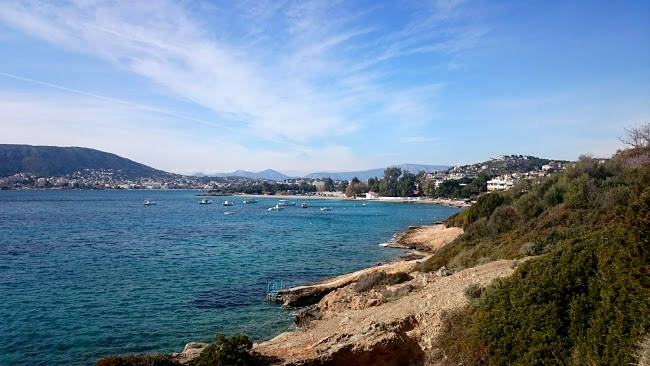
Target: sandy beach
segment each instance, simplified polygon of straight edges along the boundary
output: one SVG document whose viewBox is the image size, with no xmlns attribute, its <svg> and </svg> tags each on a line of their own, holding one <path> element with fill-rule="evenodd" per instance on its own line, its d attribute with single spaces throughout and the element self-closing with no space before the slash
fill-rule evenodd
<svg viewBox="0 0 650 366">
<path fill-rule="evenodd" d="M 334 200 L 343 200 L 367 202 L 409 203 L 424 204 L 433 204 L 450 207 L 461 208 L 465 208 L 471 206 L 471 203 L 464 200 L 457 200 L 442 198 L 408 197 L 381 197 L 370 199 L 358 197 L 359 198 L 349 198 L 342 194 L 332 195 L 265 195 L 243 194 L 235 194 L 234 197 L 268 198 L 286 199 L 290 199 L 298 201 L 305 200 L 323 199 Z M 222 196 L 226 198 L 230 196 Z"/>
</svg>

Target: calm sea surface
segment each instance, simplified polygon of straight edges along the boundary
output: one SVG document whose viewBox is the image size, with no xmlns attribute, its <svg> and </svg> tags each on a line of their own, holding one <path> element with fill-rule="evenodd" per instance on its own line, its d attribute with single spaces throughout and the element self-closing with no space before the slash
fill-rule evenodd
<svg viewBox="0 0 650 366">
<path fill-rule="evenodd" d="M 222 207 L 220 198 L 214 197 L 212 205 L 199 205 L 195 191 L 0 191 L 0 365 L 88 365 L 109 354 L 180 351 L 188 341 L 213 341 L 215 333 L 245 333 L 255 340 L 263 340 L 291 327 L 291 312 L 264 300 L 267 282 L 280 279 L 287 287 L 359 269 L 403 253 L 378 246 L 409 226 L 443 219 L 454 213 L 456 209 L 432 205 L 402 204 L 371 202 L 364 206 L 360 202 L 308 200 L 309 208 L 289 207 L 279 212 L 268 212 L 267 208 L 277 203 L 277 198 L 258 199 L 258 204 L 244 205 L 238 196 L 233 207 Z M 144 199 L 154 200 L 157 206 L 143 206 Z M 319 211 L 320 206 L 332 206 L 333 211 Z"/>
</svg>

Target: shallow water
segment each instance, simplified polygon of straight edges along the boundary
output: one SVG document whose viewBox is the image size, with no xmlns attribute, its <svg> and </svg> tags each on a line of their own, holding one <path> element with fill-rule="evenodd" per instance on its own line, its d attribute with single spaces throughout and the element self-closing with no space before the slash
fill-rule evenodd
<svg viewBox="0 0 650 366">
<path fill-rule="evenodd" d="M 400 254 L 400 250 L 378 246 L 409 226 L 443 219 L 459 210 L 440 206 L 370 202 L 365 206 L 353 201 L 308 200 L 309 208 L 289 207 L 279 212 L 268 212 L 267 208 L 277 203 L 277 198 L 263 198 L 256 204 L 244 205 L 237 196 L 233 207 L 223 207 L 219 197 L 213 197 L 213 205 L 198 205 L 197 191 L 0 191 L 0 360 L 0 365 L 87 365 L 108 354 L 180 351 L 188 341 L 213 341 L 215 333 L 245 333 L 255 340 L 267 339 L 291 327 L 291 312 L 264 301 L 267 282 L 276 280 L 290 286 L 359 269 Z M 144 199 L 155 201 L 156 206 L 143 206 Z M 319 211 L 320 206 L 333 206 L 333 211 Z"/>
</svg>

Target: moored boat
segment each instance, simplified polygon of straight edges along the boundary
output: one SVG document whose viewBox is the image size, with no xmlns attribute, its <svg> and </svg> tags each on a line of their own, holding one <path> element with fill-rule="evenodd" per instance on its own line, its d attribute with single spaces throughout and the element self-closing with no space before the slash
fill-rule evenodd
<svg viewBox="0 0 650 366">
<path fill-rule="evenodd" d="M 330 207 L 321 207 L 320 210 L 323 211 L 330 211 L 334 208 Z"/>
<path fill-rule="evenodd" d="M 306 202 L 302 202 L 301 205 L 302 208 L 307 208 L 308 206 Z"/>
<path fill-rule="evenodd" d="M 283 207 L 277 204 L 275 206 L 268 208 L 267 212 L 268 211 L 279 211 L 283 209 Z"/>
<path fill-rule="evenodd" d="M 203 204 L 201 205 L 207 204 L 211 204 L 212 202 L 211 200 L 205 199 L 201 199 L 203 200 L 199 201 L 199 204 Z"/>
<path fill-rule="evenodd" d="M 156 203 L 152 201 L 148 200 L 145 200 L 144 203 L 145 207 L 146 206 L 156 205 Z"/>
<path fill-rule="evenodd" d="M 254 204 L 258 202 L 257 200 L 253 199 L 247 199 L 242 201 L 244 202 L 242 203 L 247 204 Z"/>
<path fill-rule="evenodd" d="M 285 199 L 282 199 L 278 201 L 277 206 L 294 206 L 297 204 L 294 202 L 289 202 L 289 201 Z"/>
<path fill-rule="evenodd" d="M 231 201 L 226 200 L 226 201 L 223 202 L 223 206 L 233 206 L 234 203 Z"/>
</svg>

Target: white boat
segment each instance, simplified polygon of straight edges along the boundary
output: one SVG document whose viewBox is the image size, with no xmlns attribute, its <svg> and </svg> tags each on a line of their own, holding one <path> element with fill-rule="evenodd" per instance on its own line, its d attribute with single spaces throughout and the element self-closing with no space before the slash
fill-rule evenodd
<svg viewBox="0 0 650 366">
<path fill-rule="evenodd" d="M 203 200 L 199 201 L 199 204 L 211 204 L 212 202 L 211 200 L 205 199 L 201 199 Z"/>
<path fill-rule="evenodd" d="M 323 211 L 331 211 L 332 209 L 332 207 L 321 207 L 320 210 Z"/>
<path fill-rule="evenodd" d="M 308 206 L 306 202 L 302 202 L 301 205 L 302 208 L 307 208 Z"/>
<path fill-rule="evenodd" d="M 254 204 L 258 202 L 257 200 L 253 199 L 247 199 L 242 201 L 244 202 L 242 203 L 247 204 Z"/>
<path fill-rule="evenodd" d="M 277 204 L 275 206 L 268 208 L 267 212 L 268 211 L 278 211 L 283 210 L 283 207 Z"/>
<path fill-rule="evenodd" d="M 282 199 L 278 201 L 277 206 L 294 206 L 297 204 L 294 202 L 290 202 L 285 199 Z"/>
<path fill-rule="evenodd" d="M 225 210 L 224 215 L 230 215 L 236 213 L 232 211 L 226 211 Z"/>
<path fill-rule="evenodd" d="M 233 206 L 234 203 L 231 201 L 226 200 L 226 201 L 223 202 L 223 206 Z"/>
<path fill-rule="evenodd" d="M 144 203 L 145 206 L 156 205 L 156 203 L 149 200 L 145 200 Z"/>
</svg>

